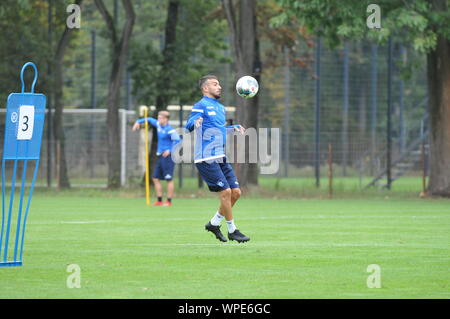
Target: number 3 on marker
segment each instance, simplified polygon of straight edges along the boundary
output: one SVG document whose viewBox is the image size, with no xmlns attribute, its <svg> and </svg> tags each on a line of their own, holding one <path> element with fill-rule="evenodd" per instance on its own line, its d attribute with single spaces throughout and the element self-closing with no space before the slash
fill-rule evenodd
<svg viewBox="0 0 450 319">
<path fill-rule="evenodd" d="M 17 140 L 28 140 L 32 139 L 33 132 L 34 116 L 35 110 L 34 106 L 26 105 L 22 105 L 19 109 L 19 116 L 17 136 Z"/>
</svg>

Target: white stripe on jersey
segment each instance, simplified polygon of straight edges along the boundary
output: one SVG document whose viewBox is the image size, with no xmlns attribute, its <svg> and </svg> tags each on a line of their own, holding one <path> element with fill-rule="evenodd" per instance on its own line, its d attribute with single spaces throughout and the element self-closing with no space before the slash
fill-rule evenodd
<svg viewBox="0 0 450 319">
<path fill-rule="evenodd" d="M 193 161 L 195 162 L 193 163 L 199 163 L 204 161 L 213 160 L 211 159 L 216 159 L 220 158 L 225 157 L 225 154 L 221 154 L 221 155 L 210 156 L 210 157 L 198 159 Z"/>
</svg>

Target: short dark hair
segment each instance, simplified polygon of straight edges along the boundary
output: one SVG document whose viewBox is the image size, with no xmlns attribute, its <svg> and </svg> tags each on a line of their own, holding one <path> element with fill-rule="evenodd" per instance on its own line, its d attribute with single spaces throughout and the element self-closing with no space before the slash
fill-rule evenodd
<svg viewBox="0 0 450 319">
<path fill-rule="evenodd" d="M 218 80 L 218 77 L 214 75 L 209 74 L 211 75 L 206 75 L 202 77 L 199 81 L 198 86 L 199 84 L 199 89 L 201 90 L 203 86 L 206 82 L 206 81 L 210 79 L 214 79 Z"/>
</svg>

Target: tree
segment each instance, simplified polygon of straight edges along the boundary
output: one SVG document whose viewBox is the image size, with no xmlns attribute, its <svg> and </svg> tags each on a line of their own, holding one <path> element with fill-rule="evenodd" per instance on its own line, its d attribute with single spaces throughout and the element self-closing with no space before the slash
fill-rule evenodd
<svg viewBox="0 0 450 319">
<path fill-rule="evenodd" d="M 148 115 L 156 118 L 158 112 L 165 109 L 170 101 L 176 93 L 176 87 L 173 86 L 174 79 L 177 75 L 177 65 L 176 60 L 177 48 L 176 44 L 178 20 L 180 3 L 180 0 L 168 0 L 167 15 L 165 23 L 163 48 L 161 53 L 154 49 L 152 45 L 147 44 L 143 46 L 138 41 L 134 46 L 131 70 L 136 84 L 134 92 L 142 98 L 154 100 L 156 105 L 154 113 Z M 152 138 L 149 153 L 149 170 L 152 172 L 156 162 L 157 138 Z M 156 128 L 152 127 L 153 137 L 157 136 Z"/>
<path fill-rule="evenodd" d="M 212 72 L 218 63 L 222 63 L 227 60 L 223 57 L 223 52 L 226 48 L 223 38 L 216 36 L 226 26 L 224 22 L 207 15 L 218 3 L 214 0 L 199 1 L 185 0 L 169 0 L 167 4 L 165 19 L 146 21 L 150 18 L 146 12 L 151 10 L 155 11 L 159 8 L 151 8 L 152 2 L 144 3 L 138 15 L 145 24 L 138 26 L 146 28 L 144 34 L 134 39 L 131 50 L 131 69 L 134 82 L 134 92 L 139 102 L 144 104 L 153 103 L 157 106 L 166 107 L 168 103 L 191 103 L 201 95 L 196 85 L 199 78 L 207 72 Z"/>
<path fill-rule="evenodd" d="M 0 68 L 0 77 L 7 80 L 1 81 L 0 86 L 1 95 L 18 90 L 17 74 L 23 64 L 28 61 L 32 61 L 38 66 L 39 74 L 39 80 L 35 91 L 42 92 L 48 97 L 48 108 L 55 106 L 55 116 L 52 121 L 48 123 L 48 130 L 52 129 L 55 139 L 57 153 L 56 159 L 58 187 L 63 188 L 70 187 L 64 149 L 64 131 L 62 127 L 63 93 L 63 62 L 66 50 L 73 35 L 74 29 L 69 29 L 66 25 L 66 3 L 51 0 L 21 1 L 14 1 L 8 0 L 0 3 L 0 26 L 3 31 L 0 36 L 0 41 L 4 43 L 14 43 L 15 45 L 2 46 L 0 53 L 2 64 Z M 50 31 L 62 34 L 55 48 L 49 40 Z M 25 76 L 28 82 L 31 74 L 27 72 Z M 77 0 L 75 4 L 81 5 L 82 0 Z M 48 19 L 50 9 L 52 19 Z M 50 74 L 50 70 L 55 71 Z"/>
<path fill-rule="evenodd" d="M 306 1 L 286 0 L 277 0 L 286 10 L 272 20 L 274 24 L 282 24 L 292 19 L 297 19 L 311 31 L 326 38 L 332 45 L 336 45 L 344 38 L 354 39 L 366 37 L 378 42 L 385 42 L 391 35 L 397 42 L 412 43 L 415 49 L 427 55 L 427 75 L 429 92 L 430 132 L 430 178 L 427 192 L 431 195 L 450 197 L 450 59 L 450 0 L 419 0 L 415 1 L 385 0 L 376 2 L 381 9 L 381 29 L 369 29 L 366 24 L 367 18 L 371 12 L 367 13 L 367 8 L 371 1 L 354 1 L 310 0 Z"/>
<path fill-rule="evenodd" d="M 223 8 L 229 28 L 229 35 L 234 59 L 234 63 L 236 71 L 236 77 L 239 78 L 245 75 L 252 75 L 259 83 L 261 79 L 261 65 L 259 47 L 259 40 L 257 27 L 256 4 L 254 0 L 239 1 L 238 5 L 234 6 L 231 0 L 222 0 Z M 259 96 L 257 95 L 251 99 L 246 100 L 242 99 L 237 99 L 236 104 L 236 121 L 240 124 L 247 128 L 258 129 L 258 118 Z M 235 166 L 237 176 L 242 187 L 246 187 L 249 184 L 258 185 L 258 167 L 256 163 L 239 163 Z M 245 149 L 247 155 L 249 151 L 249 146 L 246 142 Z"/>
<path fill-rule="evenodd" d="M 167 84 L 176 76 L 176 72 L 174 66 L 176 63 L 176 43 L 179 14 L 180 0 L 170 0 L 168 6 L 167 15 L 164 38 L 164 46 L 162 52 L 163 57 L 159 74 L 156 84 L 157 95 L 156 96 L 156 110 L 159 111 L 165 108 L 168 104 L 172 96 L 167 88 Z"/>
<path fill-rule="evenodd" d="M 19 76 L 21 68 L 25 62 L 31 61 L 35 63 L 38 68 L 39 74 L 39 80 L 36 86 L 36 92 L 42 92 L 48 95 L 49 79 L 47 75 L 47 63 L 48 58 L 52 53 L 47 41 L 47 29 L 44 27 L 47 23 L 47 4 L 45 0 L 37 0 L 32 3 L 25 1 L 5 0 L 0 2 L 0 27 L 2 31 L 0 34 L 0 42 L 8 45 L 0 45 L 0 102 L 5 103 L 8 96 L 11 92 L 20 92 L 20 83 Z M 27 84 L 32 79 L 33 72 L 25 72 L 25 78 Z"/>
<path fill-rule="evenodd" d="M 95 3 L 103 18 L 106 24 L 110 41 L 111 39 L 112 63 L 108 89 L 107 106 L 108 154 L 108 188 L 116 188 L 120 187 L 120 173 L 121 155 L 119 121 L 119 114 L 118 109 L 120 96 L 119 94 L 122 83 L 122 77 L 125 66 L 132 32 L 135 20 L 135 14 L 132 2 L 131 0 L 122 0 L 122 4 L 125 10 L 126 16 L 125 22 L 122 30 L 122 34 L 119 38 L 117 27 L 114 22 L 113 18 L 104 4 L 103 0 L 95 0 Z"/>
<path fill-rule="evenodd" d="M 156 117 L 157 112 L 166 108 L 170 102 L 184 104 L 191 103 L 199 97 L 200 92 L 196 85 L 199 78 L 206 73 L 211 72 L 210 68 L 219 62 L 223 62 L 222 56 L 217 52 L 224 51 L 225 45 L 222 38 L 218 38 L 217 35 L 225 24 L 220 21 L 216 21 L 210 17 L 205 17 L 216 4 L 214 0 L 201 1 L 181 0 L 168 0 L 167 5 L 167 13 L 165 21 L 160 21 L 155 30 L 147 31 L 145 42 L 138 38 L 134 42 L 132 48 L 132 57 L 131 70 L 135 85 L 134 90 L 139 102 L 145 104 L 154 103 L 156 107 L 155 113 L 150 115 Z M 155 163 L 157 139 L 153 138 L 150 149 L 150 171 Z M 151 42 L 151 32 L 158 34 L 164 34 L 162 45 L 159 43 L 155 44 Z M 155 27 L 153 21 L 149 28 Z M 151 6 L 151 3 L 146 3 L 145 6 Z M 155 128 L 153 136 L 157 136 Z"/>
<path fill-rule="evenodd" d="M 177 29 L 180 1 L 178 0 L 169 0 L 164 37 L 164 46 L 162 52 L 162 59 L 161 66 L 158 78 L 156 80 L 156 110 L 152 117 L 156 117 L 158 112 L 166 108 L 172 96 L 170 90 L 167 86 L 177 75 L 175 74 L 176 58 L 176 54 L 177 46 L 176 48 Z M 150 161 L 149 168 L 152 172 L 156 162 L 157 138 L 152 138 L 149 157 Z M 153 128 L 153 137 L 157 136 L 156 128 Z"/>
<path fill-rule="evenodd" d="M 63 126 L 63 89 L 64 81 L 63 70 L 64 72 L 63 62 L 65 53 L 71 39 L 73 32 L 77 29 L 71 28 L 66 25 L 65 29 L 60 38 L 57 45 L 53 61 L 54 69 L 53 77 L 54 109 L 55 111 L 53 119 L 53 127 L 55 139 L 56 153 L 57 181 L 58 188 L 62 189 L 65 188 L 70 188 L 70 184 L 67 169 L 65 149 L 65 136 Z M 81 6 L 83 1 L 84 0 L 76 0 L 74 4 Z"/>
</svg>

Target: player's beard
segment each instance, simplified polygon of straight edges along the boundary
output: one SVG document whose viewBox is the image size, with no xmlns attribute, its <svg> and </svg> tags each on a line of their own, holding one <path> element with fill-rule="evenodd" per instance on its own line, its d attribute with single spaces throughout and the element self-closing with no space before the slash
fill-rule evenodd
<svg viewBox="0 0 450 319">
<path fill-rule="evenodd" d="M 211 93 L 211 95 L 216 99 L 220 99 L 221 95 L 221 92 L 217 93 L 219 94 Z"/>
</svg>

